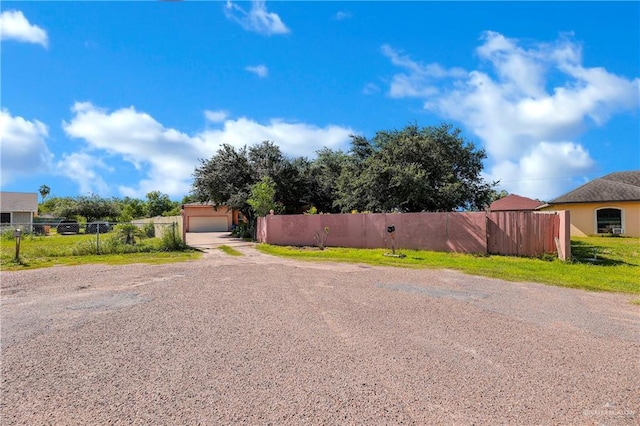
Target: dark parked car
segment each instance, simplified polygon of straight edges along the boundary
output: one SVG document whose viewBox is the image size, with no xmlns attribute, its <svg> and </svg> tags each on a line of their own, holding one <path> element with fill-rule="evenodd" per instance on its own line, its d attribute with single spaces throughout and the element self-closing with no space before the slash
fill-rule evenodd
<svg viewBox="0 0 640 426">
<path fill-rule="evenodd" d="M 91 222 L 86 225 L 85 233 L 87 234 L 106 233 L 110 231 L 111 229 L 111 224 L 108 222 Z"/>
<path fill-rule="evenodd" d="M 75 234 L 79 233 L 80 228 L 78 222 L 75 220 L 68 219 L 64 219 L 60 221 L 57 227 L 57 234 Z"/>
</svg>

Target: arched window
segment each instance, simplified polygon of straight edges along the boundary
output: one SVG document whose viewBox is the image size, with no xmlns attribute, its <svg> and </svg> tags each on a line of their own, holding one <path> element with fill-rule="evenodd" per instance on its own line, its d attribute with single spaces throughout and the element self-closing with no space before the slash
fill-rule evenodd
<svg viewBox="0 0 640 426">
<path fill-rule="evenodd" d="M 613 228 L 622 228 L 622 210 L 615 208 L 605 208 L 597 210 L 597 233 L 601 234 L 606 233 L 613 233 Z"/>
</svg>

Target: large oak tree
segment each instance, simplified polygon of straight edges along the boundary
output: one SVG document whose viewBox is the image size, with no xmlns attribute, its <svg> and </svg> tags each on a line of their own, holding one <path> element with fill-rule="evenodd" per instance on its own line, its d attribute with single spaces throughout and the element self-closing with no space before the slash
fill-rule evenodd
<svg viewBox="0 0 640 426">
<path fill-rule="evenodd" d="M 361 136 L 352 136 L 352 148 L 347 162 L 338 180 L 337 197 L 335 201 L 342 211 L 358 210 L 376 212 L 391 212 L 450 211 L 458 209 L 481 209 L 487 204 L 493 184 L 484 181 L 481 174 L 485 152 L 463 138 L 460 130 L 446 124 L 440 126 L 419 128 L 415 125 L 408 125 L 403 130 L 379 131 L 370 141 Z"/>
<path fill-rule="evenodd" d="M 201 160 L 201 164 L 196 169 L 193 175 L 192 194 L 195 199 L 202 202 L 210 202 L 217 208 L 224 206 L 240 211 L 249 221 L 252 226 L 255 221 L 255 211 L 248 202 L 253 186 L 264 178 L 268 178 L 275 185 L 275 201 L 283 206 L 286 213 L 293 213 L 302 211 L 302 207 L 307 204 L 308 188 L 305 171 L 307 161 L 301 158 L 292 160 L 284 156 L 277 145 L 269 141 L 249 147 L 237 148 L 227 144 L 223 144 L 216 154 L 208 160 Z"/>
</svg>

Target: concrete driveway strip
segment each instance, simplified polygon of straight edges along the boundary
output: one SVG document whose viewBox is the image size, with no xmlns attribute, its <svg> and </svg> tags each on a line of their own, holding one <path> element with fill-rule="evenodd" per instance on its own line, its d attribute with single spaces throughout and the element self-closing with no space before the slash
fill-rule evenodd
<svg viewBox="0 0 640 426">
<path fill-rule="evenodd" d="M 200 261 L 158 266 L 147 265 L 62 267 L 20 272 L 2 272 L 1 303 L 2 383 L 1 424 L 412 424 L 614 424 L 640 423 L 640 317 L 626 295 L 597 293 L 474 277 L 447 270 L 416 270 L 291 261 L 267 256 L 243 245 L 244 257 L 235 258 L 213 249 Z"/>
</svg>

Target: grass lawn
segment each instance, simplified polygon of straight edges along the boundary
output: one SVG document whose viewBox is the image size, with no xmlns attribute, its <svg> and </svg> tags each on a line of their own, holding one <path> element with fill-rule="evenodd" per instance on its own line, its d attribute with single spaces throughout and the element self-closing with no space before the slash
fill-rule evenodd
<svg viewBox="0 0 640 426">
<path fill-rule="evenodd" d="M 303 260 L 352 262 L 376 265 L 421 268 L 443 268 L 459 270 L 466 273 L 497 278 L 512 281 L 525 281 L 598 291 L 608 291 L 640 294 L 640 238 L 587 237 L 572 239 L 572 252 L 574 259 L 570 262 L 563 262 L 556 259 L 546 259 L 488 255 L 486 256 L 412 250 L 398 250 L 406 256 L 402 258 L 384 256 L 390 251 L 385 249 L 359 249 L 331 247 L 321 250 L 315 248 L 285 247 L 266 245 L 259 245 L 258 249 L 264 253 Z"/>
<path fill-rule="evenodd" d="M 1 239 L 0 244 L 0 269 L 4 271 L 30 269 L 62 265 L 75 265 L 95 263 L 111 264 L 116 265 L 138 263 L 156 264 L 185 261 L 200 258 L 202 253 L 194 250 L 182 251 L 160 251 L 161 241 L 157 238 L 145 239 L 139 246 L 145 251 L 130 253 L 104 254 L 86 254 L 88 247 L 96 242 L 96 235 L 58 235 L 54 234 L 49 236 L 38 236 L 26 235 L 21 239 L 20 252 L 20 263 L 15 263 L 15 239 Z M 109 234 L 105 234 L 100 237 L 102 244 L 107 244 Z"/>
</svg>

